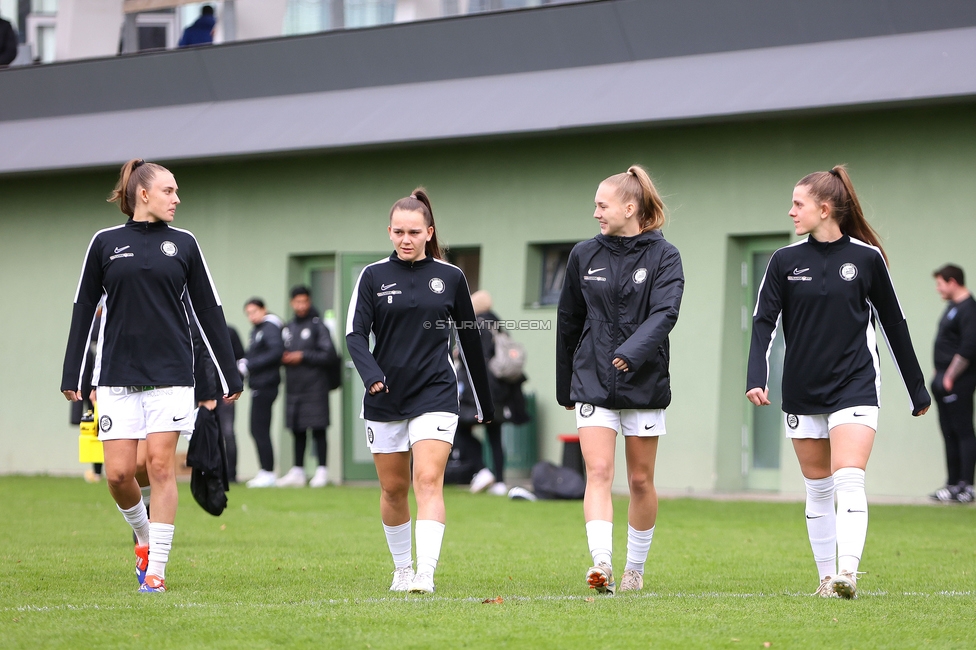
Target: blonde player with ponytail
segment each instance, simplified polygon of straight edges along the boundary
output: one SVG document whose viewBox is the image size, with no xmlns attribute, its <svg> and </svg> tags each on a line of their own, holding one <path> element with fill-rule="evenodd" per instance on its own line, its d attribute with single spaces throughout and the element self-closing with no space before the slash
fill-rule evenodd
<svg viewBox="0 0 976 650">
<path fill-rule="evenodd" d="M 768 351 L 781 326 L 786 345 L 781 400 L 787 437 L 792 440 L 806 487 L 805 523 L 821 581 L 814 596 L 856 598 L 858 569 L 866 537 L 868 517 L 864 474 L 878 426 L 881 379 L 875 327 L 880 325 L 909 395 L 912 416 L 924 415 L 931 402 L 912 344 L 904 314 L 899 305 L 878 236 L 865 218 L 846 168 L 842 165 L 806 175 L 794 187 L 790 215 L 797 235 L 808 237 L 776 251 L 771 258 L 759 290 L 749 357 L 746 398 L 756 406 L 768 406 Z"/>
<path fill-rule="evenodd" d="M 587 585 L 598 592 L 612 594 L 618 589 L 612 573 L 612 545 L 613 509 L 611 497 L 617 431 L 624 435 L 629 491 L 627 560 L 619 591 L 642 590 L 644 567 L 655 529 L 658 505 L 654 473 L 659 437 L 665 433 L 665 410 L 671 400 L 669 376 L 669 335 L 677 320 L 684 283 L 680 254 L 660 233 L 665 221 L 664 203 L 642 166 L 634 166 L 603 181 L 596 190 L 594 218 L 599 222 L 600 234 L 575 246 L 570 255 L 558 310 L 557 337 L 557 401 L 568 409 L 574 409 L 587 476 L 584 504 L 587 537 L 593 565 L 586 573 Z"/>
</svg>

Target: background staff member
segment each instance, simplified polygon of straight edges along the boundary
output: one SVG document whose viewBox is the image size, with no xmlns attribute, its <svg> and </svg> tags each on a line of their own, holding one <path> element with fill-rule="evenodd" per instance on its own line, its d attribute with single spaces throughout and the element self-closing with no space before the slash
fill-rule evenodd
<svg viewBox="0 0 976 650">
<path fill-rule="evenodd" d="M 844 165 L 807 175 L 794 186 L 791 215 L 796 235 L 808 237 L 773 253 L 759 289 L 749 356 L 746 397 L 757 406 L 768 405 L 768 354 L 780 317 L 786 345 L 782 386 L 787 435 L 792 439 L 806 487 L 806 521 L 810 542 L 821 580 L 815 596 L 852 598 L 856 597 L 856 576 L 866 536 L 868 517 L 865 489 L 865 471 L 876 433 L 880 400 L 880 364 L 876 342 L 875 319 L 880 324 L 912 402 L 912 415 L 924 415 L 931 403 L 877 235 L 866 220 Z"/>
<path fill-rule="evenodd" d="M 390 257 L 363 268 L 349 306 L 346 333 L 347 347 L 367 390 L 362 406 L 367 438 L 381 486 L 381 517 L 395 568 L 391 591 L 434 592 L 433 576 L 439 556 L 445 525 L 443 490 L 444 473 L 458 421 L 459 408 L 457 379 L 450 357 L 451 332 L 456 323 L 461 356 L 468 370 L 480 421 L 488 422 L 494 417 L 486 366 L 466 279 L 460 269 L 443 261 L 436 235 L 430 200 L 422 188 L 395 203 L 391 210 L 388 232 L 396 250 Z M 413 456 L 413 483 L 417 504 L 417 571 L 414 575 L 411 556 L 411 518 L 408 499 Z M 370 353 L 370 334 L 375 335 L 375 346 Z"/>
<path fill-rule="evenodd" d="M 558 403 L 569 409 L 576 408 L 580 443 L 587 474 L 584 508 L 588 544 L 594 564 L 585 575 L 589 587 L 610 595 L 617 589 L 612 572 L 612 546 L 613 508 L 611 496 L 617 431 L 624 434 L 629 492 L 627 561 L 621 582 L 620 591 L 642 590 L 644 566 L 654 534 L 658 505 L 654 473 L 659 436 L 665 433 L 665 410 L 671 400 L 669 373 L 669 334 L 676 322 L 684 285 L 680 254 L 660 233 L 665 221 L 664 204 L 643 167 L 631 166 L 628 171 L 605 179 L 596 190 L 594 218 L 600 223 L 600 235 L 576 245 L 570 255 L 558 307 L 556 388 Z"/>
<path fill-rule="evenodd" d="M 62 393 L 70 400 L 79 400 L 89 338 L 99 300 L 105 300 L 92 384 L 97 386 L 99 437 L 104 443 L 105 469 L 111 494 L 137 537 L 137 571 L 143 592 L 165 592 L 165 568 L 172 543 L 178 497 L 175 475 L 175 450 L 180 431 L 192 431 L 194 404 L 193 353 L 188 315 L 198 322 L 203 340 L 214 356 L 223 392 L 233 401 L 243 390 L 235 368 L 221 305 L 195 237 L 188 231 L 170 227 L 179 201 L 174 175 L 161 166 L 132 159 L 122 167 L 119 180 L 109 201 L 117 201 L 122 212 L 130 217 L 127 223 L 97 232 L 88 247 L 75 299 L 62 376 Z M 153 520 L 150 524 L 135 477 L 138 440 L 146 439 L 148 479 L 153 489 L 152 504 Z M 189 298 L 189 315 L 182 301 Z"/>
<path fill-rule="evenodd" d="M 976 355 L 976 302 L 965 285 L 963 269 L 950 263 L 934 273 L 938 293 L 948 304 L 940 321 L 934 347 L 934 364 L 936 373 L 931 386 L 937 404 L 941 430 L 944 438 L 948 476 L 946 485 L 930 496 L 937 501 L 971 503 L 974 497 L 973 483 L 976 466 L 976 433 L 974 429 L 974 392 L 976 388 L 976 367 L 971 363 Z"/>
<path fill-rule="evenodd" d="M 280 373 L 281 359 L 284 349 L 281 331 L 283 323 L 277 316 L 268 312 L 262 299 L 253 297 L 245 305 L 245 314 L 253 326 L 249 336 L 249 344 L 244 359 L 237 362 L 240 373 L 248 378 L 248 384 L 251 389 L 250 431 L 258 452 L 260 467 L 258 474 L 246 483 L 249 488 L 273 487 L 277 481 L 274 471 L 274 455 L 270 432 L 273 404 L 278 395 L 281 378 Z"/>
</svg>

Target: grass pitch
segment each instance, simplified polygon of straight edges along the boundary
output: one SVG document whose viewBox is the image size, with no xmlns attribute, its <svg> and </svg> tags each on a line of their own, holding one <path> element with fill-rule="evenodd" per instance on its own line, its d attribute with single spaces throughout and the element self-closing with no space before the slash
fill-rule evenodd
<svg viewBox="0 0 976 650">
<path fill-rule="evenodd" d="M 103 485 L 86 485 L 80 479 L 0 476 L 0 648 L 74 647 L 229 648 L 307 647 L 354 648 L 973 648 L 976 641 L 976 507 L 873 506 L 857 601 L 811 598 L 818 581 L 806 536 L 801 504 L 663 500 L 642 593 L 600 598 L 586 588 L 583 577 L 589 563 L 580 502 L 519 502 L 447 488 L 448 523 L 433 596 L 395 595 L 388 591 L 392 566 L 379 520 L 377 488 L 231 490 L 229 509 L 218 519 L 199 510 L 183 484 L 173 550 L 167 570 L 168 594 L 137 595 L 130 532 Z M 616 500 L 615 567 L 619 579 L 625 558 L 626 500 Z"/>
</svg>

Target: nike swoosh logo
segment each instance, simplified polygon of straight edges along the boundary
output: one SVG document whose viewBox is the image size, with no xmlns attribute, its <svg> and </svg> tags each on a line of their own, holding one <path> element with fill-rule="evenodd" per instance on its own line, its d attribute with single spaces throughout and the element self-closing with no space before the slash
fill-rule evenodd
<svg viewBox="0 0 976 650">
<path fill-rule="evenodd" d="M 868 414 L 859 414 L 855 412 L 853 414 L 854 417 L 863 417 L 867 415 Z"/>
<path fill-rule="evenodd" d="M 809 270 L 809 266 L 808 268 L 800 269 L 794 268 L 793 273 L 793 275 L 799 275 Z"/>
<path fill-rule="evenodd" d="M 644 428 L 645 430 L 649 430 L 653 429 L 656 425 L 657 424 L 654 424 L 649 426 L 645 424 Z"/>
<path fill-rule="evenodd" d="M 606 269 L 606 267 L 600 267 L 602 268 L 594 269 L 590 268 L 587 273 L 591 275 L 593 274 Z"/>
<path fill-rule="evenodd" d="M 121 247 L 116 247 L 114 251 L 117 254 L 131 247 L 128 244 L 127 246 Z"/>
<path fill-rule="evenodd" d="M 866 513 L 866 511 L 864 510 L 856 510 L 848 509 L 847 512 L 850 513 Z"/>
<path fill-rule="evenodd" d="M 814 519 L 821 518 L 826 515 L 822 515 L 814 516 L 806 515 L 806 519 Z"/>
<path fill-rule="evenodd" d="M 391 284 L 381 284 L 381 290 L 385 291 L 395 286 L 396 286 L 397 283 L 393 283 Z"/>
<path fill-rule="evenodd" d="M 437 430 L 442 432 L 446 432 L 450 430 L 449 428 L 442 428 L 438 426 L 437 429 Z"/>
<path fill-rule="evenodd" d="M 183 415 L 185 416 L 177 417 L 173 417 L 173 421 L 176 422 L 184 420 L 189 416 L 187 415 Z"/>
</svg>

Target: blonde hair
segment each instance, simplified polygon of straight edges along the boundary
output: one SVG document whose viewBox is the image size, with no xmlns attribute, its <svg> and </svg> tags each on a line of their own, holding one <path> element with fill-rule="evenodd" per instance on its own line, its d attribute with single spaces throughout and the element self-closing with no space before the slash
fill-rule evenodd
<svg viewBox="0 0 976 650">
<path fill-rule="evenodd" d="M 639 165 L 633 165 L 625 172 L 608 177 L 603 183 L 609 183 L 615 187 L 619 198 L 625 202 L 632 202 L 637 206 L 640 229 L 641 233 L 662 228 L 666 220 L 664 203 L 645 169 Z"/>
<path fill-rule="evenodd" d="M 485 290 L 478 290 L 471 294 L 472 305 L 476 314 L 481 314 L 488 311 L 492 308 L 492 299 L 490 293 Z"/>
</svg>

